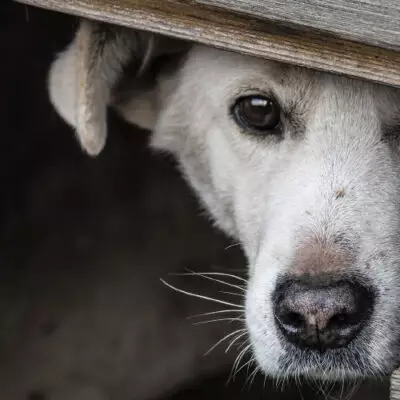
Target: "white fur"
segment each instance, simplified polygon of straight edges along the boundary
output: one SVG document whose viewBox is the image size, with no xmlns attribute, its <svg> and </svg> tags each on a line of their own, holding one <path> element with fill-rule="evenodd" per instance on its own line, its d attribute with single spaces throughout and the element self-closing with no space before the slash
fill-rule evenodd
<svg viewBox="0 0 400 400">
<path fill-rule="evenodd" d="M 391 134 L 390 138 L 385 136 L 386 128 L 399 134 L 400 93 L 396 89 L 257 59 L 196 45 L 189 53 L 182 67 L 172 74 L 160 75 L 156 86 L 132 100 L 130 112 L 126 105 L 122 113 L 127 119 L 153 129 L 151 144 L 154 148 L 170 152 L 175 155 L 187 180 L 193 187 L 219 227 L 242 243 L 249 262 L 249 277 L 246 306 L 248 328 L 258 363 L 269 375 L 300 374 L 331 378 L 347 376 L 374 375 L 391 372 L 398 360 L 397 342 L 400 323 L 396 319 L 399 312 L 400 278 L 399 260 L 400 208 L 400 172 L 398 139 Z M 344 232 L 356 254 L 355 261 L 347 270 L 372 281 L 379 293 L 371 322 L 349 350 L 343 350 L 344 361 L 337 363 L 335 351 L 320 357 L 298 352 L 278 335 L 272 312 L 271 296 L 278 275 L 292 268 L 296 251 L 315 235 L 329 239 Z M 256 93 L 273 94 L 304 126 L 284 122 L 283 140 L 270 136 L 255 138 L 241 130 L 230 115 L 230 108 L 238 97 Z M 144 121 L 136 116 L 138 100 L 143 110 L 154 109 L 158 117 Z M 357 357 L 361 360 L 350 364 Z M 341 190 L 344 196 L 336 196 Z"/>
<path fill-rule="evenodd" d="M 398 323 L 394 320 L 399 308 L 400 271 L 398 267 L 400 222 L 399 203 L 400 196 L 399 153 L 396 140 L 384 140 L 382 126 L 397 126 L 400 95 L 396 89 L 278 64 L 197 46 L 190 54 L 185 65 L 174 78 L 176 89 L 166 97 L 171 81 L 160 83 L 160 95 L 164 102 L 154 129 L 152 144 L 155 148 L 172 151 L 178 159 L 186 176 L 221 228 L 241 241 L 249 260 L 250 275 L 247 298 L 247 322 L 258 362 L 269 375 L 280 375 L 286 372 L 279 359 L 291 351 L 278 336 L 272 313 L 271 297 L 277 275 L 291 268 L 296 250 L 309 236 L 318 235 L 329 237 L 344 231 L 354 247 L 359 249 L 352 270 L 371 279 L 383 295 L 378 296 L 372 322 L 365 333 L 372 341 L 368 344 L 361 340 L 355 351 L 372 366 L 355 368 L 342 365 L 335 369 L 327 360 L 310 361 L 310 371 L 296 369 L 296 354 L 289 372 L 320 376 L 323 369 L 333 371 L 321 374 L 325 378 L 346 375 L 375 374 L 391 371 L 396 361 Z M 236 98 L 249 93 L 272 93 L 285 105 L 292 105 L 306 125 L 303 134 L 288 124 L 281 142 L 271 137 L 256 139 L 241 132 L 229 114 L 229 109 Z M 338 198 L 336 193 L 344 188 L 344 196 Z M 367 269 L 367 263 L 374 264 Z"/>
<path fill-rule="evenodd" d="M 61 52 L 50 67 L 49 80 L 48 84 L 51 89 L 49 92 L 50 99 L 53 105 L 62 118 L 71 126 L 76 126 L 77 100 L 76 92 L 78 83 L 77 82 L 76 52 L 74 43 L 71 43 L 62 53 Z"/>
</svg>

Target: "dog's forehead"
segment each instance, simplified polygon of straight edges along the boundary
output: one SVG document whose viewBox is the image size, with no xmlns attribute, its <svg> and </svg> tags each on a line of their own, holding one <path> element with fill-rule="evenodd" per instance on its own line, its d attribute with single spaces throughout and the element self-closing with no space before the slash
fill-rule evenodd
<svg viewBox="0 0 400 400">
<path fill-rule="evenodd" d="M 258 58 L 198 45 L 193 48 L 186 64 L 186 79 L 193 77 L 192 84 L 216 94 L 220 93 L 225 97 L 248 91 L 272 92 L 283 101 L 292 103 L 318 100 L 321 94 L 325 93 L 338 99 L 356 105 L 365 106 L 367 98 L 375 105 L 381 115 L 389 119 L 400 118 L 396 115 L 400 113 L 400 89 L 385 86 L 362 80 L 349 78 L 332 74 Z"/>
</svg>

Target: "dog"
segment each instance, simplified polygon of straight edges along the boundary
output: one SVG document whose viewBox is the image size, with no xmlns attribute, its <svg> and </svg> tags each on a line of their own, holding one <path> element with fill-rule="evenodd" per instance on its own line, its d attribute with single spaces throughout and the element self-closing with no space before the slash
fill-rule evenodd
<svg viewBox="0 0 400 400">
<path fill-rule="evenodd" d="M 391 87 L 234 53 L 196 44 L 188 44 L 184 51 L 169 51 L 172 47 L 155 45 L 158 36 L 143 33 L 147 39 L 140 41 L 136 35 L 131 49 L 144 42 L 143 51 L 136 61 L 138 73 L 129 85 L 124 79 L 127 63 L 133 56 L 114 37 L 98 52 L 89 53 L 93 59 L 98 55 L 117 64 L 118 74 L 102 75 L 101 81 L 107 88 L 102 107 L 113 106 L 127 121 L 152 131 L 150 145 L 154 150 L 172 154 L 178 162 L 183 175 L 195 192 L 217 227 L 240 243 L 246 255 L 248 268 L 245 296 L 245 315 L 250 347 L 262 372 L 273 377 L 306 377 L 334 380 L 389 375 L 399 363 L 400 229 L 400 90 Z M 53 105 L 69 124 L 77 129 L 77 135 L 84 149 L 91 155 L 97 155 L 104 146 L 106 125 L 103 120 L 100 140 L 94 133 L 89 147 L 85 145 L 85 129 L 79 130 L 79 119 L 76 115 L 76 93 L 67 93 L 65 86 L 76 88 L 76 77 L 69 66 L 74 65 L 74 42 L 53 64 L 49 79 L 49 92 Z M 109 49 L 123 53 L 115 58 Z"/>
</svg>

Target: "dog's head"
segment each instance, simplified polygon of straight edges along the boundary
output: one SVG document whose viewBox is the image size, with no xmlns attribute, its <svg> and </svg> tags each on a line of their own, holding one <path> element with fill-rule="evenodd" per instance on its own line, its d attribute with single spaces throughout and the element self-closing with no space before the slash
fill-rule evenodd
<svg viewBox="0 0 400 400">
<path fill-rule="evenodd" d="M 119 109 L 126 118 L 153 130 L 151 144 L 154 148 L 173 153 L 186 177 L 220 228 L 240 241 L 248 258 L 249 268 L 246 302 L 246 321 L 253 349 L 259 364 L 266 373 L 272 375 L 303 375 L 330 379 L 376 375 L 390 373 L 400 359 L 398 343 L 400 328 L 399 312 L 400 294 L 400 91 L 388 87 L 253 58 L 196 45 L 185 56 L 178 68 L 163 75 L 162 68 L 154 84 L 138 92 Z"/>
</svg>

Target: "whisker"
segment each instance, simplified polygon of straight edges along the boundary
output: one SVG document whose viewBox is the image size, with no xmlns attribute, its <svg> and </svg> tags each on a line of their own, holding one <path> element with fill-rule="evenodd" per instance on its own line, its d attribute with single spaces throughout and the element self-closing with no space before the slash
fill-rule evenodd
<svg viewBox="0 0 400 400">
<path fill-rule="evenodd" d="M 263 387 L 264 392 L 266 389 L 267 380 L 267 376 L 268 375 L 264 374 Z M 302 397 L 301 400 L 304 400 Z"/>
<path fill-rule="evenodd" d="M 253 357 L 252 359 L 251 357 L 250 360 L 249 360 L 240 367 L 241 368 L 236 369 L 234 376 L 235 378 L 240 372 L 241 371 L 247 367 L 249 367 L 254 361 Z M 236 366 L 238 366 L 241 360 L 242 359 L 240 359 Z M 241 358 L 244 358 L 243 357 L 245 353 L 244 353 Z"/>
<path fill-rule="evenodd" d="M 196 325 L 200 325 L 207 324 L 217 322 L 222 322 L 226 321 L 233 322 L 237 321 L 244 322 L 244 319 L 242 318 L 218 318 L 220 319 L 215 319 L 203 321 L 201 321 L 193 323 L 193 325 L 198 326 Z"/>
<path fill-rule="evenodd" d="M 352 386 L 347 395 L 348 396 L 345 396 L 343 400 L 351 400 L 359 388 L 362 382 L 356 381 L 352 383 Z"/>
<path fill-rule="evenodd" d="M 339 399 L 343 399 L 343 397 L 345 393 L 345 382 L 343 378 L 342 378 L 340 382 L 340 390 Z"/>
<path fill-rule="evenodd" d="M 296 373 L 294 379 L 297 391 L 300 397 L 300 400 L 305 400 L 302 391 L 301 383 L 299 378 Z"/>
<path fill-rule="evenodd" d="M 247 280 L 246 279 L 241 277 L 234 274 L 230 274 L 222 272 L 211 271 L 207 271 L 203 272 L 193 271 L 189 269 L 186 270 L 189 272 L 175 273 L 171 273 L 171 275 L 199 275 L 204 277 L 209 276 L 216 276 L 227 277 L 239 280 L 246 284 L 247 284 Z"/>
<path fill-rule="evenodd" d="M 225 353 L 228 353 L 232 346 L 239 340 L 248 333 L 246 332 L 245 332 L 241 334 L 236 337 L 236 338 L 232 340 L 225 351 Z"/>
<path fill-rule="evenodd" d="M 241 244 L 239 241 L 238 243 L 234 243 L 229 245 L 225 247 L 225 251 L 226 250 L 242 245 Z"/>
<path fill-rule="evenodd" d="M 218 314 L 231 313 L 243 313 L 243 309 L 225 309 L 223 310 L 218 310 L 216 311 L 203 313 L 197 314 L 187 317 L 188 320 L 201 317 L 206 316 L 214 315 Z"/>
<path fill-rule="evenodd" d="M 248 269 L 246 268 L 230 268 L 214 266 L 211 266 L 211 269 L 216 272 L 220 272 L 243 273 L 247 273 L 248 271 Z"/>
<path fill-rule="evenodd" d="M 302 386 L 300 376 L 298 373 L 295 373 L 294 376 L 294 381 L 298 392 L 300 396 L 300 400 L 305 400 L 303 394 L 302 390 Z"/>
<path fill-rule="evenodd" d="M 248 389 L 250 389 L 254 382 L 256 375 L 261 371 L 261 367 L 257 366 L 256 366 L 253 371 L 248 377 L 244 385 L 245 388 L 248 384 Z M 255 362 L 255 360 L 254 357 L 251 361 L 253 362 L 250 365 Z"/>
<path fill-rule="evenodd" d="M 250 343 L 248 341 L 244 341 L 243 343 L 239 345 L 239 350 L 242 349 Z"/>
<path fill-rule="evenodd" d="M 245 294 L 232 292 L 228 291 L 220 291 L 220 293 L 230 295 L 236 296 L 240 297 L 245 298 Z"/>
<path fill-rule="evenodd" d="M 239 373 L 240 373 L 241 370 L 244 369 L 249 366 L 249 364 L 254 360 L 250 359 L 239 368 L 235 371 L 235 376 Z"/>
<path fill-rule="evenodd" d="M 215 274 L 219 275 L 222 273 L 210 272 L 207 274 L 190 271 L 191 272 L 181 273 L 172 273 L 169 275 L 186 276 L 196 276 L 201 277 L 205 279 L 210 280 L 214 282 L 220 283 L 230 287 L 235 288 L 241 291 L 245 292 L 245 288 L 241 286 L 233 284 L 230 283 L 220 279 L 216 279 L 208 275 L 215 275 Z"/>
<path fill-rule="evenodd" d="M 236 334 L 243 332 L 245 329 L 243 328 L 241 329 L 239 329 L 226 335 L 210 348 L 205 354 L 205 356 L 206 356 L 212 352 L 215 348 L 226 340 L 228 339 Z"/>
<path fill-rule="evenodd" d="M 239 370 L 239 365 L 241 361 L 245 355 L 249 350 L 251 348 L 251 344 L 248 344 L 238 355 L 236 358 L 231 370 L 230 379 L 231 377 L 233 381 L 237 375 L 243 367 L 242 366 Z"/>
<path fill-rule="evenodd" d="M 164 279 L 160 278 L 160 281 L 166 286 L 175 291 L 179 293 L 185 294 L 189 296 L 194 297 L 205 300 L 211 301 L 216 303 L 225 305 L 229 306 L 238 307 L 244 309 L 244 306 L 243 306 L 229 302 L 202 295 L 195 293 L 186 291 L 182 289 L 180 289 L 166 282 Z"/>
</svg>

